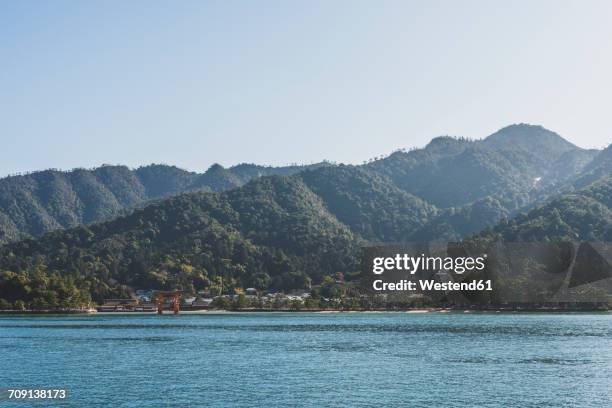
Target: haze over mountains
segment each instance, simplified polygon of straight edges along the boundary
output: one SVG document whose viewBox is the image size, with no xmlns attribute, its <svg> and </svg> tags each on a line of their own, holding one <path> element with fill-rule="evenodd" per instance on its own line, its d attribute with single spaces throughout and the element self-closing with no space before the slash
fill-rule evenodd
<svg viewBox="0 0 612 408">
<path fill-rule="evenodd" d="M 57 229 L 37 239 L 0 246 L 0 270 L 11 271 L 10 279 L 26 279 L 33 274 L 53 275 L 62 285 L 76 288 L 99 301 L 105 297 L 127 296 L 134 287 L 166 288 L 180 286 L 189 290 L 216 287 L 229 292 L 235 287 L 290 289 L 303 287 L 341 270 L 349 274 L 358 270 L 358 247 L 365 242 L 392 242 L 414 240 L 456 240 L 476 234 L 507 239 L 611 239 L 612 176 L 610 147 L 602 151 L 581 149 L 540 126 L 512 125 L 480 141 L 439 136 L 422 149 L 396 152 L 387 157 L 358 166 L 320 164 L 306 167 L 274 168 L 243 165 L 227 169 L 215 165 L 202 175 L 167 166 L 150 166 L 132 171 L 124 167 L 108 167 L 64 173 L 51 171 L 0 180 L 0 217 L 4 241 Z M 106 222 L 60 231 L 61 227 L 109 219 L 121 213 L 127 214 Z M 20 294 L 9 301 L 34 295 Z"/>
</svg>

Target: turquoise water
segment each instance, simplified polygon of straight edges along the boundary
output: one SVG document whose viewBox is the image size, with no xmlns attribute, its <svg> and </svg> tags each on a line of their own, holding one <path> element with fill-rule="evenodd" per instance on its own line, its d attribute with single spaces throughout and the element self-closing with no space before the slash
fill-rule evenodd
<svg viewBox="0 0 612 408">
<path fill-rule="evenodd" d="M 0 317 L 0 388 L 62 387 L 68 389 L 69 399 L 61 403 L 0 402 L 0 406 L 140 407 L 362 406 L 463 407 L 612 407 L 612 314 L 408 314 L 404 313 L 262 314 L 179 315 L 9 316 Z"/>
</svg>

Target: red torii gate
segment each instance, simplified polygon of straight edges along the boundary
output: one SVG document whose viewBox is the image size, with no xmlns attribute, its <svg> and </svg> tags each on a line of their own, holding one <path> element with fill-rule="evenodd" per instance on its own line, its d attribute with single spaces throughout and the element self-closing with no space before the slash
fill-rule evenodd
<svg viewBox="0 0 612 408">
<path fill-rule="evenodd" d="M 171 299 L 171 303 L 174 314 L 178 314 L 180 306 L 180 300 L 182 291 L 155 291 L 155 295 L 157 298 L 157 313 L 162 315 L 165 301 L 169 298 Z"/>
</svg>

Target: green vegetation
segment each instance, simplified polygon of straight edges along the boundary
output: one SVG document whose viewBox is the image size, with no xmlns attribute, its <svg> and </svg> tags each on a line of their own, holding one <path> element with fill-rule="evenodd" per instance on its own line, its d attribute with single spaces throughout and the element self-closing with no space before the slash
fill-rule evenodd
<svg viewBox="0 0 612 408">
<path fill-rule="evenodd" d="M 483 233 L 482 237 L 490 239 L 503 239 L 507 241 L 551 241 L 555 240 L 578 241 L 612 241 L 612 176 L 606 176 L 587 187 L 570 194 L 559 196 L 548 203 L 525 214 L 521 214 L 509 221 L 504 221 L 490 230 Z"/>
<path fill-rule="evenodd" d="M 372 241 L 389 242 L 405 240 L 429 220 L 437 216 L 438 210 L 433 206 L 394 185 L 388 178 L 368 168 L 341 165 L 336 167 L 330 167 L 302 172 L 299 176 L 311 190 L 321 197 L 329 211 L 352 230 L 363 238 Z"/>
<path fill-rule="evenodd" d="M 590 160 L 594 153 L 577 148 L 543 128 L 522 125 L 506 128 L 482 142 L 444 137 L 434 139 L 426 148 L 392 155 L 360 166 L 314 165 L 307 169 L 298 166 L 282 168 L 241 165 L 228 169 L 215 165 L 202 175 L 159 164 L 134 170 L 112 166 L 69 172 L 50 171 L 0 179 L 0 240 L 11 241 L 24 236 L 46 234 L 36 239 L 27 239 L 0 247 L 0 307 L 43 309 L 81 307 L 107 299 L 129 297 L 135 288 L 160 289 L 181 289 L 191 293 L 204 290 L 214 295 L 240 294 L 245 287 L 274 291 L 313 288 L 313 299 L 359 299 L 345 294 L 359 278 L 359 248 L 362 243 L 431 240 L 460 240 L 475 233 L 478 240 L 536 241 L 612 239 L 612 183 L 609 171 L 609 148 Z M 349 285 L 331 284 L 339 271 L 348 277 Z M 560 171 L 560 160 L 571 162 L 571 170 Z M 587 177 L 593 182 L 578 190 Z M 566 192 L 545 201 L 554 192 Z M 536 137 L 531 149 L 528 136 Z M 525 215 L 515 213 L 532 207 Z"/>
<path fill-rule="evenodd" d="M 209 289 L 219 294 L 234 293 L 236 288 L 252 287 L 285 290 L 307 287 L 311 281 L 321 282 L 325 276 L 341 271 L 357 271 L 357 240 L 350 230 L 329 213 L 319 198 L 297 178 L 275 176 L 254 181 L 241 188 L 224 193 L 191 193 L 152 204 L 129 215 L 109 222 L 49 233 L 38 240 L 28 240 L 4 246 L 0 251 L 0 268 L 7 279 L 0 282 L 0 297 L 13 302 L 17 299 L 6 295 L 16 293 L 14 274 L 19 274 L 24 285 L 40 273 L 49 276 L 61 276 L 64 284 L 88 292 L 96 303 L 106 298 L 127 296 L 129 287 L 141 287 L 157 289 L 181 288 L 187 291 Z M 28 307 L 36 307 L 32 297 L 18 297 L 28 303 Z M 89 299 L 75 298 L 75 306 Z"/>
<path fill-rule="evenodd" d="M 243 164 L 227 169 L 215 164 L 204 174 L 189 172 L 173 166 L 161 165 L 152 165 L 131 170 L 124 166 L 105 166 L 92 170 L 77 169 L 67 172 L 50 170 L 0 179 L 0 244 L 11 242 L 26 238 L 39 236 L 48 231 L 108 220 L 154 200 L 192 191 L 222 191 L 241 186 L 253 178 L 269 175 L 291 175 L 307 168 L 317 168 L 328 164 L 322 163 L 314 165 L 302 166 L 272 167 Z"/>
</svg>

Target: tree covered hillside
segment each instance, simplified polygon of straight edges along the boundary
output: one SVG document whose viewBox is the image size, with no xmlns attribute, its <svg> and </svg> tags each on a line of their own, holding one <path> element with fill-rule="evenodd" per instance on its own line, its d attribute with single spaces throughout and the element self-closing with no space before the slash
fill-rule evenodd
<svg viewBox="0 0 612 408">
<path fill-rule="evenodd" d="M 484 236 L 511 241 L 545 241 L 562 239 L 577 241 L 612 241 L 612 175 L 608 175 L 581 190 L 560 196 L 526 214 L 522 214 L 506 222 L 502 222 L 490 231 L 486 232 Z"/>
<path fill-rule="evenodd" d="M 577 178 L 574 184 L 577 188 L 587 185 L 601 177 L 612 174 L 612 144 L 605 149 L 597 154 L 592 161 L 587 164 Z"/>
<path fill-rule="evenodd" d="M 328 205 L 336 207 L 338 217 L 369 239 L 404 239 L 416 228 L 429 224 L 422 233 L 425 237 L 433 231 L 444 231 L 444 237 L 460 237 L 497 222 L 502 217 L 533 205 L 561 191 L 574 179 L 577 186 L 586 185 L 610 171 L 606 152 L 578 148 L 555 133 L 538 126 L 521 124 L 507 127 L 482 140 L 446 137 L 435 138 L 424 148 L 406 152 L 400 151 L 361 166 L 353 166 L 352 183 L 348 181 L 345 168 L 324 163 L 306 166 L 271 167 L 243 164 L 226 169 L 219 165 L 213 165 L 203 174 L 192 173 L 171 166 L 153 165 L 131 170 L 123 166 L 106 166 L 92 170 L 77 169 L 70 172 L 46 171 L 0 179 L 0 244 L 30 237 L 37 237 L 48 231 L 107 220 L 154 200 L 192 191 L 224 191 L 241 186 L 252 179 L 269 175 L 292 175 L 308 169 L 330 167 L 322 176 L 329 178 L 325 185 L 310 185 L 316 192 L 329 198 Z M 370 218 L 366 221 L 355 219 L 355 202 L 349 197 L 357 195 L 370 202 L 358 212 Z M 369 183 L 373 195 L 367 199 L 360 191 L 360 184 Z M 477 222 L 473 218 L 474 209 L 485 207 L 484 218 Z M 391 213 L 402 212 L 399 218 L 391 218 Z M 365 229 L 366 225 L 372 226 L 372 232 Z"/>
<path fill-rule="evenodd" d="M 319 195 L 331 213 L 352 230 L 366 240 L 384 242 L 403 241 L 408 239 L 416 231 L 437 215 L 438 211 L 436 207 L 409 193 L 397 187 L 386 177 L 367 168 L 341 165 L 337 167 L 330 167 L 302 172 L 298 175 L 312 191 Z"/>
<path fill-rule="evenodd" d="M 67 172 L 51 170 L 0 179 L 0 244 L 25 238 L 39 236 L 48 231 L 107 220 L 150 201 L 192 191 L 222 191 L 243 185 L 251 179 L 272 174 L 291 175 L 309 167 L 320 167 L 325 163 L 309 166 L 269 167 L 244 164 L 227 169 L 214 164 L 207 172 L 200 174 L 186 171 L 173 166 L 161 165 L 151 165 L 132 170 L 124 166 L 104 166 L 93 170 L 77 169 Z"/>
<path fill-rule="evenodd" d="M 85 304 L 91 299 L 98 302 L 107 297 L 126 297 L 136 288 L 162 289 L 181 288 L 189 292 L 205 289 L 215 293 L 230 293 L 245 287 L 274 290 L 305 288 L 329 280 L 338 271 L 354 277 L 359 268 L 359 248 L 363 243 L 464 239 L 482 231 L 480 238 L 512 241 L 581 240 L 612 240 L 612 183 L 609 168 L 610 148 L 589 159 L 593 152 L 577 148 L 544 128 L 518 125 L 481 141 L 440 137 L 422 149 L 400 153 L 359 166 L 316 165 L 311 167 L 269 168 L 245 164 L 228 169 L 213 165 L 205 174 L 189 173 L 170 166 L 149 166 L 132 171 L 122 166 L 67 172 L 50 171 L 0 180 L 0 222 L 5 240 L 26 235 L 46 235 L 0 246 L 0 299 L 13 306 L 18 301 L 31 308 L 50 308 Z M 559 161 L 570 158 L 571 170 L 559 172 Z M 562 173 L 558 181 L 550 181 L 552 175 Z M 567 192 L 551 198 L 554 191 Z M 265 176 L 275 172 L 287 175 Z M 207 190 L 180 194 L 192 190 Z"/>
<path fill-rule="evenodd" d="M 579 174 L 598 152 L 579 148 L 555 133 L 538 126 L 521 124 L 506 127 L 482 140 L 469 140 L 460 138 L 442 137 L 435 138 L 424 148 L 406 152 L 398 151 L 386 158 L 367 164 L 372 169 L 387 176 L 400 188 L 440 208 L 458 208 L 472 204 L 488 197 L 494 198 L 509 212 L 515 211 L 531 203 L 545 198 L 547 192 L 543 187 L 560 184 Z"/>
<path fill-rule="evenodd" d="M 310 286 L 310 280 L 318 281 L 338 271 L 357 271 L 357 241 L 351 231 L 326 210 L 321 200 L 297 178 L 276 176 L 252 182 L 241 188 L 224 193 L 190 193 L 152 204 L 127 216 L 103 223 L 50 233 L 41 238 L 7 245 L 0 249 L 0 298 L 13 302 L 20 299 L 39 306 L 62 297 L 40 282 L 51 279 L 90 294 L 96 302 L 109 297 L 127 296 L 131 287 L 166 289 L 178 287 L 188 290 L 211 288 L 218 293 L 226 293 L 236 287 L 275 288 L 285 290 Z"/>
</svg>

